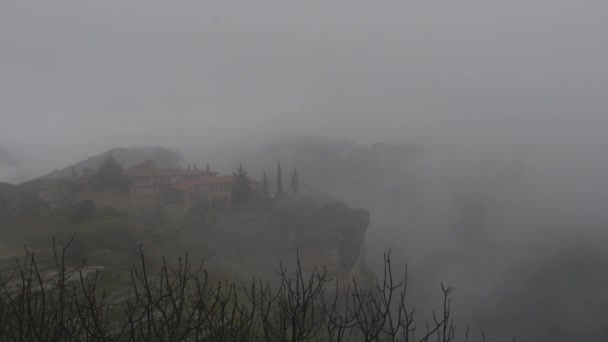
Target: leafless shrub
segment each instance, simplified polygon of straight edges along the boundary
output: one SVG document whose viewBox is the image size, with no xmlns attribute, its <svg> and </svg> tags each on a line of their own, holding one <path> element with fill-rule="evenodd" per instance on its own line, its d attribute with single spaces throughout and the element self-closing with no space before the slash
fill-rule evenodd
<svg viewBox="0 0 608 342">
<path fill-rule="evenodd" d="M 440 314 L 433 313 L 432 320 L 422 326 L 414 319 L 415 310 L 407 304 L 407 269 L 403 280 L 397 281 L 393 279 L 390 256 L 386 254 L 384 275 L 372 286 L 363 287 L 355 280 L 343 287 L 329 277 L 327 270 L 316 268 L 309 274 L 305 274 L 298 258 L 297 268 L 291 273 L 281 265 L 279 272 L 280 282 L 273 290 L 271 284 L 255 279 L 245 285 L 225 282 L 212 283 L 202 265 L 195 267 L 186 256 L 170 268 L 164 259 L 158 272 L 151 273 L 141 246 L 137 252 L 141 263 L 131 269 L 127 298 L 116 302 L 109 302 L 105 293 L 98 288 L 98 270 L 92 271 L 81 264 L 68 269 L 65 264 L 65 253 L 70 243 L 55 248 L 54 267 L 52 272 L 41 270 L 33 252 L 27 251 L 25 259 L 19 261 L 9 276 L 0 277 L 0 340 L 23 341 L 328 341 L 453 341 L 456 337 L 456 328 L 451 317 L 450 296 L 453 288 L 442 286 L 443 306 Z M 463 340 L 468 340 L 468 328 Z"/>
</svg>

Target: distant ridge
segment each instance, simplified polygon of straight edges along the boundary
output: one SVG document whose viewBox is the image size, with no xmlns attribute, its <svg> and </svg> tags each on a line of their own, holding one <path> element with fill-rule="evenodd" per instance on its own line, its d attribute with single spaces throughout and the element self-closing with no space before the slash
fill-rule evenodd
<svg viewBox="0 0 608 342">
<path fill-rule="evenodd" d="M 159 167 L 167 167 L 180 165 L 184 160 L 183 156 L 179 151 L 163 147 L 159 146 L 155 147 L 114 148 L 98 155 L 93 156 L 72 165 L 69 165 L 62 169 L 53 171 L 39 178 L 42 179 L 54 179 L 72 177 L 72 167 L 74 167 L 79 176 L 84 168 L 91 168 L 95 169 L 99 167 L 103 161 L 108 155 L 112 155 L 125 169 L 135 164 L 140 163 L 146 160 L 154 160 Z"/>
</svg>

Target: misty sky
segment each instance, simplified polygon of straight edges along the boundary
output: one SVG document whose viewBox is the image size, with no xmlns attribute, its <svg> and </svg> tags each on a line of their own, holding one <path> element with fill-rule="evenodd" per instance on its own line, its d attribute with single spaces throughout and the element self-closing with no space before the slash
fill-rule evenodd
<svg viewBox="0 0 608 342">
<path fill-rule="evenodd" d="M 176 147 L 215 143 L 239 138 L 278 137 L 295 134 L 327 135 L 367 142 L 386 140 L 429 141 L 466 146 L 486 145 L 525 149 L 529 146 L 558 146 L 558 151 L 575 155 L 587 150 L 606 151 L 608 140 L 602 136 L 608 125 L 608 20 L 608 2 L 584 0 L 452 1 L 339 1 L 317 0 L 295 1 L 179 1 L 159 0 L 48 1 L 6 0 L 0 1 L 0 145 L 35 169 L 31 175 L 65 165 L 116 146 L 161 145 Z"/>
</svg>

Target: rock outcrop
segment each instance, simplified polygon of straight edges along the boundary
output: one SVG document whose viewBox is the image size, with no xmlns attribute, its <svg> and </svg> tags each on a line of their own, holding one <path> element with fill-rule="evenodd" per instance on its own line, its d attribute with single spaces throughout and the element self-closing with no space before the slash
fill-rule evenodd
<svg viewBox="0 0 608 342">
<path fill-rule="evenodd" d="M 249 276 L 272 276 L 279 266 L 279 262 L 292 271 L 299 256 L 304 271 L 311 272 L 314 266 L 327 268 L 328 272 L 333 276 L 343 279 L 349 279 L 354 276 L 364 276 L 368 274 L 363 258 L 365 249 L 365 234 L 370 221 L 369 214 L 366 210 L 351 208 L 342 202 L 322 203 L 305 194 L 301 194 L 294 196 L 282 196 L 274 199 L 270 206 L 242 208 L 236 211 L 202 213 L 195 207 L 190 212 L 189 228 L 199 228 L 202 232 L 199 248 L 205 259 L 234 274 Z"/>
</svg>

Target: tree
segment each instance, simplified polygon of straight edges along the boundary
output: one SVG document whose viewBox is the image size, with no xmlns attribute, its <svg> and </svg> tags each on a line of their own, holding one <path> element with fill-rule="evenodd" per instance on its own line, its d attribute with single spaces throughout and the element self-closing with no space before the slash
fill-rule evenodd
<svg viewBox="0 0 608 342">
<path fill-rule="evenodd" d="M 103 190 L 107 190 L 128 191 L 128 179 L 124 173 L 122 166 L 110 155 L 103 161 L 103 162 L 98 171 L 95 180 L 96 186 Z"/>
<path fill-rule="evenodd" d="M 291 187 L 294 194 L 298 193 L 299 189 L 299 181 L 297 171 L 298 170 L 294 168 L 294 171 L 291 177 Z"/>
<path fill-rule="evenodd" d="M 237 207 L 243 204 L 249 203 L 251 195 L 251 187 L 247 176 L 247 172 L 243 168 L 241 163 L 237 173 L 234 173 L 235 179 L 232 189 L 232 200 L 233 204 Z"/>
<path fill-rule="evenodd" d="M 280 162 L 278 162 L 277 173 L 277 194 L 282 194 L 283 192 L 283 186 L 282 173 L 281 166 Z"/>
<path fill-rule="evenodd" d="M 14 275 L 0 278 L 0 341 L 249 341 L 290 342 L 359 340 L 374 342 L 419 341 L 441 341 L 446 342 L 458 340 L 452 314 L 451 298 L 452 288 L 441 285 L 442 308 L 425 324 L 414 315 L 419 312 L 408 305 L 407 269 L 401 281 L 393 277 L 389 254 L 384 257 L 384 275 L 371 286 L 364 286 L 354 278 L 349 286 L 341 287 L 326 269 L 314 266 L 312 272 L 303 270 L 299 257 L 294 271 L 289 272 L 282 265 L 278 272 L 278 287 L 272 287 L 255 278 L 247 283 L 221 282 L 216 285 L 202 265 L 191 264 L 187 255 L 172 266 L 163 258 L 157 270 L 152 269 L 150 260 L 145 258 L 141 243 L 136 251 L 140 263 L 131 267 L 128 282 L 115 284 L 131 295 L 126 299 L 109 301 L 98 272 L 90 272 L 83 261 L 74 267 L 69 267 L 65 254 L 74 238 L 64 245 L 53 244 L 54 260 L 37 260 L 33 251 L 26 250 L 25 257 L 9 270 Z M 58 271 L 51 277 L 42 270 L 41 263 Z M 459 335 L 468 341 L 468 327 Z"/>
<path fill-rule="evenodd" d="M 90 200 L 86 200 L 78 203 L 76 209 L 72 215 L 71 220 L 75 222 L 81 223 L 95 219 L 99 214 L 95 202 Z"/>
</svg>

